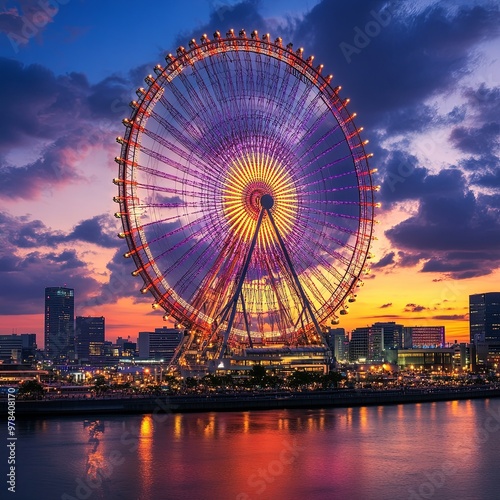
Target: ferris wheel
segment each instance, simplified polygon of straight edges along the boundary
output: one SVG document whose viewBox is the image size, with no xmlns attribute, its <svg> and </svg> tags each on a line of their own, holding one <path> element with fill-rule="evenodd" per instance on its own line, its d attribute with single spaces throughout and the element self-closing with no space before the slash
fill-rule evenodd
<svg viewBox="0 0 500 500">
<path fill-rule="evenodd" d="M 118 213 L 129 250 L 124 254 L 135 263 L 132 274 L 145 282 L 140 292 L 154 295 L 153 308 L 162 309 L 177 322 L 199 333 L 198 348 L 216 345 L 219 358 L 230 345 L 260 345 L 272 342 L 290 345 L 321 343 L 323 325 L 338 322 L 339 315 L 347 313 L 349 303 L 355 300 L 357 287 L 361 286 L 372 238 L 375 204 L 369 159 L 359 132 L 338 87 L 331 86 L 332 76 L 323 76 L 323 65 L 315 66 L 312 57 L 304 58 L 303 49 L 294 50 L 292 44 L 284 46 L 281 39 L 229 30 L 224 37 L 217 31 L 211 40 L 206 35 L 166 56 L 166 66 L 157 65 L 131 103 L 132 115 L 124 120 L 125 134 L 117 139 L 122 146 L 118 162 Z"/>
</svg>

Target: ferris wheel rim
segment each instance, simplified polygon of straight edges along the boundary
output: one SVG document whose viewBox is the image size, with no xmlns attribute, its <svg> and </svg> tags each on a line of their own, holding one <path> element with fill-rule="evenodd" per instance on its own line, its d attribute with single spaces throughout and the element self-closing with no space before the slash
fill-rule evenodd
<svg viewBox="0 0 500 500">
<path fill-rule="evenodd" d="M 304 60 L 301 49 L 294 52 L 290 45 L 284 48 L 280 38 L 272 42 L 267 34 L 260 40 L 254 31 L 250 40 L 242 30 L 238 38 L 230 30 L 224 39 L 219 35 L 210 41 L 204 34 L 199 45 L 194 41 L 190 42 L 189 50 L 178 48 L 176 58 L 170 54 L 166 57 L 167 66 L 163 68 L 159 64 L 155 68 L 156 78 L 151 75 L 146 77 L 147 89 L 138 89 L 139 100 L 131 102 L 133 110 L 130 117 L 125 119 L 126 132 L 124 137 L 119 139 L 122 145 L 121 154 L 115 159 L 119 165 L 119 177 L 115 180 L 119 190 L 118 201 L 121 207 L 118 213 L 123 225 L 123 234 L 130 249 L 125 255 L 133 258 L 136 266 L 135 275 L 140 275 L 144 281 L 143 293 L 151 292 L 155 299 L 153 308 L 162 307 L 178 321 L 191 321 L 190 305 L 179 297 L 174 297 L 174 307 L 170 299 L 159 287 L 162 271 L 155 269 L 155 276 L 151 276 L 147 271 L 155 268 L 154 257 L 148 250 L 147 238 L 139 224 L 135 224 L 130 212 L 131 202 L 128 194 L 134 182 L 126 169 L 133 169 L 139 150 L 140 138 L 151 112 L 161 97 L 162 88 L 181 74 L 183 70 L 203 59 L 239 51 L 248 52 L 274 58 L 290 66 L 317 88 L 324 98 L 331 106 L 331 111 L 340 127 L 348 145 L 356 171 L 356 177 L 359 189 L 359 221 L 355 245 L 349 263 L 345 268 L 345 275 L 350 274 L 350 269 L 355 268 L 352 274 L 357 276 L 344 291 L 343 297 L 338 300 L 339 304 L 344 304 L 358 281 L 365 265 L 373 233 L 374 202 L 371 175 L 367 160 L 371 155 L 367 154 L 360 138 L 360 130 L 354 124 L 355 114 L 351 114 L 347 108 L 348 100 L 341 99 L 339 95 L 340 87 L 331 87 L 331 75 L 322 76 L 322 66 L 313 67 L 311 58 Z M 199 311 L 198 319 L 206 322 L 205 326 L 211 323 L 211 317 L 203 318 L 203 314 Z M 176 296 L 173 289 L 171 296 Z"/>
</svg>

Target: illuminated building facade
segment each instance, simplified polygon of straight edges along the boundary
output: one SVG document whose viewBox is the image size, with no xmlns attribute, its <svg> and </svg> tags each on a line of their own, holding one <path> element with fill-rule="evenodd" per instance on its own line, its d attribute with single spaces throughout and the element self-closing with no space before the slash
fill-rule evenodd
<svg viewBox="0 0 500 500">
<path fill-rule="evenodd" d="M 413 326 L 411 327 L 404 327 L 403 332 L 404 330 L 403 336 L 408 344 L 408 347 L 417 348 L 440 348 L 444 347 L 445 341 L 445 326 Z"/>
</svg>

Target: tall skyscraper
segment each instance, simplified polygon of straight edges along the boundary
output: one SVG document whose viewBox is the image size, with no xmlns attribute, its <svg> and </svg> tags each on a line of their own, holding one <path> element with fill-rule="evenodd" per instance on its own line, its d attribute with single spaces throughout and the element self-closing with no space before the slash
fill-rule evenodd
<svg viewBox="0 0 500 500">
<path fill-rule="evenodd" d="M 470 343 L 485 342 L 500 342 L 500 292 L 490 292 L 488 293 L 469 295 Z"/>
<path fill-rule="evenodd" d="M 105 331 L 105 318 L 101 316 L 99 317 L 88 317 L 76 316 L 75 343 L 76 353 L 78 360 L 88 360 L 92 356 L 102 356 L 104 353 Z"/>
<path fill-rule="evenodd" d="M 48 358 L 54 361 L 63 361 L 73 356 L 74 352 L 74 289 L 63 287 L 49 287 L 45 289 L 45 317 L 44 321 L 45 351 Z"/>
</svg>

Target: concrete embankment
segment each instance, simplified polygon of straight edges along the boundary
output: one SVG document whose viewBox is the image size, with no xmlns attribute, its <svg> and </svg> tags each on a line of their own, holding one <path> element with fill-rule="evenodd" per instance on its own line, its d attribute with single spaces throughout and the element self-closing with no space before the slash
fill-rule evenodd
<svg viewBox="0 0 500 500">
<path fill-rule="evenodd" d="M 273 409 L 351 407 L 356 406 L 399 404 L 500 397 L 500 388 L 460 388 L 458 389 L 421 389 L 376 391 L 354 390 L 295 392 L 258 392 L 250 394 L 189 395 L 117 398 L 73 399 L 53 399 L 37 401 L 17 400 L 15 412 L 18 418 L 32 418 L 63 415 L 110 414 L 130 414 L 226 411 L 268 410 Z M 0 401 L 0 415 L 7 415 L 7 401 Z"/>
</svg>

